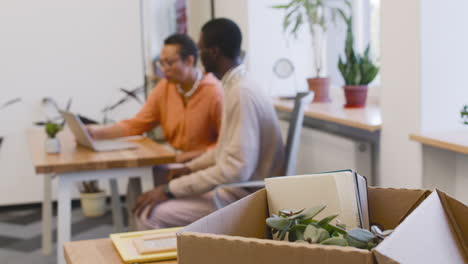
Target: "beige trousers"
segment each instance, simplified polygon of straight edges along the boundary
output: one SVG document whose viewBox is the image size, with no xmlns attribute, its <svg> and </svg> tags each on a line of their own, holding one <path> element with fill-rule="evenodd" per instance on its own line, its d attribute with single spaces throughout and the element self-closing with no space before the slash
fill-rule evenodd
<svg viewBox="0 0 468 264">
<path fill-rule="evenodd" d="M 201 195 L 194 197 L 172 199 L 164 202 L 152 208 L 145 208 L 144 212 L 140 215 L 144 216 L 148 215 L 148 217 L 137 217 L 137 229 L 142 230 L 155 229 L 186 226 L 215 211 L 216 209 L 213 198 L 213 191 Z M 243 189 L 228 189 L 219 191 L 219 196 L 223 204 L 229 204 L 238 200 L 248 195 L 250 193 Z"/>
</svg>

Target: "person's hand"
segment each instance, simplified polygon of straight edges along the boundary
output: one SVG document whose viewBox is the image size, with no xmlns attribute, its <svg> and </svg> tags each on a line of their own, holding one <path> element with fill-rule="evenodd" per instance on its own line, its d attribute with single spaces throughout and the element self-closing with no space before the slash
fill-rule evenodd
<svg viewBox="0 0 468 264">
<path fill-rule="evenodd" d="M 148 205 L 150 207 L 148 211 L 147 209 L 148 215 L 151 211 L 151 207 L 152 208 L 158 204 L 169 199 L 166 195 L 164 191 L 163 186 L 162 185 L 156 187 L 150 191 L 144 193 L 138 197 L 136 204 L 132 211 L 133 214 L 139 217 L 144 210 Z M 147 217 L 149 216 L 144 216 Z"/>
<path fill-rule="evenodd" d="M 167 176 L 168 174 L 168 179 L 169 181 L 180 177 L 191 173 L 192 172 L 191 169 L 184 164 L 169 164 L 166 168 L 169 170 Z"/>
<path fill-rule="evenodd" d="M 95 139 L 99 139 L 99 128 L 97 126 L 93 125 L 89 125 L 85 127 L 87 128 L 86 129 L 88 133 L 91 137 L 91 138 Z"/>
</svg>

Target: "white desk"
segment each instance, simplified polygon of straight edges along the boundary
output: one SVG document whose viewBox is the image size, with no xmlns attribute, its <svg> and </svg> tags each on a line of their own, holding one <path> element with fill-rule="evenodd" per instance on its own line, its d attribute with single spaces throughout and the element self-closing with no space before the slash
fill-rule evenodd
<svg viewBox="0 0 468 264">
<path fill-rule="evenodd" d="M 360 153 L 359 149 L 364 145 L 369 145 L 370 149 L 368 157 L 364 157 L 361 162 L 358 158 L 357 170 L 371 173 L 372 178 L 368 179 L 370 184 L 374 184 L 378 174 L 378 162 L 379 148 L 380 132 L 382 124 L 382 120 L 380 107 L 376 104 L 369 104 L 363 108 L 344 108 L 344 104 L 339 101 L 333 101 L 329 103 L 313 103 L 306 106 L 304 116 L 304 126 L 356 141 L 356 153 Z M 294 104 L 293 100 L 284 100 L 274 99 L 274 105 L 279 115 L 280 119 L 288 120 Z"/>
<path fill-rule="evenodd" d="M 139 145 L 137 149 L 98 153 L 78 146 L 71 135 L 67 130 L 58 135 L 62 145 L 61 153 L 56 155 L 45 154 L 44 143 L 46 136 L 43 129 L 29 129 L 27 133 L 28 143 L 34 167 L 37 174 L 43 174 L 44 180 L 44 194 L 42 210 L 42 232 L 43 254 L 50 254 L 52 249 L 52 180 L 55 176 L 58 181 L 58 209 L 57 246 L 58 250 L 57 263 L 61 264 L 65 263 L 63 252 L 63 244 L 71 240 L 71 190 L 75 187 L 73 183 L 92 180 L 110 180 L 112 196 L 112 209 L 116 231 L 121 231 L 123 227 L 120 201 L 117 186 L 117 179 L 123 177 L 152 177 L 152 166 L 174 162 L 175 158 L 174 154 L 164 147 L 146 138 L 133 142 Z"/>
<path fill-rule="evenodd" d="M 468 195 L 467 191 L 468 185 L 468 125 L 467 127 L 449 131 L 439 131 L 409 134 L 409 138 L 412 140 L 422 144 L 422 183 L 423 187 L 428 189 L 439 188 L 451 195 L 462 202 L 468 203 Z"/>
</svg>

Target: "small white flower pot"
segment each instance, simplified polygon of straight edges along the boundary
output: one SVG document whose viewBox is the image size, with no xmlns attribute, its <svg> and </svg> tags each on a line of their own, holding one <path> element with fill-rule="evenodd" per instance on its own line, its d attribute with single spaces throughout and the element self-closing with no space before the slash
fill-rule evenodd
<svg viewBox="0 0 468 264">
<path fill-rule="evenodd" d="M 60 152 L 61 146 L 60 142 L 58 138 L 47 138 L 45 142 L 45 149 L 46 153 L 53 154 L 61 153 Z"/>
<path fill-rule="evenodd" d="M 107 195 L 103 190 L 102 192 L 96 193 L 80 193 L 82 211 L 83 211 L 84 216 L 89 217 L 99 217 L 105 214 L 106 210 L 106 199 Z"/>
</svg>

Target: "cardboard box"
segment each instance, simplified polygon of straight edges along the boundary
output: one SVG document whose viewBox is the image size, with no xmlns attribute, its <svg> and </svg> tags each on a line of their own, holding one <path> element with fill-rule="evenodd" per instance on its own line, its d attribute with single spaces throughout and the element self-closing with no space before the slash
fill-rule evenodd
<svg viewBox="0 0 468 264">
<path fill-rule="evenodd" d="M 177 241 L 178 245 L 178 264 L 212 264 L 216 263 L 235 264 L 241 263 L 246 264 L 266 263 L 270 264 L 301 263 L 320 263 L 324 264 L 347 263 L 351 264 L 398 263 L 380 252 L 364 250 L 348 247 L 313 245 L 270 240 L 271 235 L 264 221 L 268 216 L 268 210 L 266 190 L 263 189 L 222 209 L 188 226 L 178 233 Z M 394 229 L 420 204 L 430 195 L 429 191 L 419 190 L 368 188 L 370 224 L 377 224 L 385 229 Z M 447 200 L 447 208 L 458 222 L 463 222 L 457 226 L 460 237 L 457 241 L 462 241 L 461 249 L 467 245 L 468 223 L 466 206 L 443 194 L 443 199 Z M 463 218 L 464 222 L 459 220 Z"/>
</svg>

